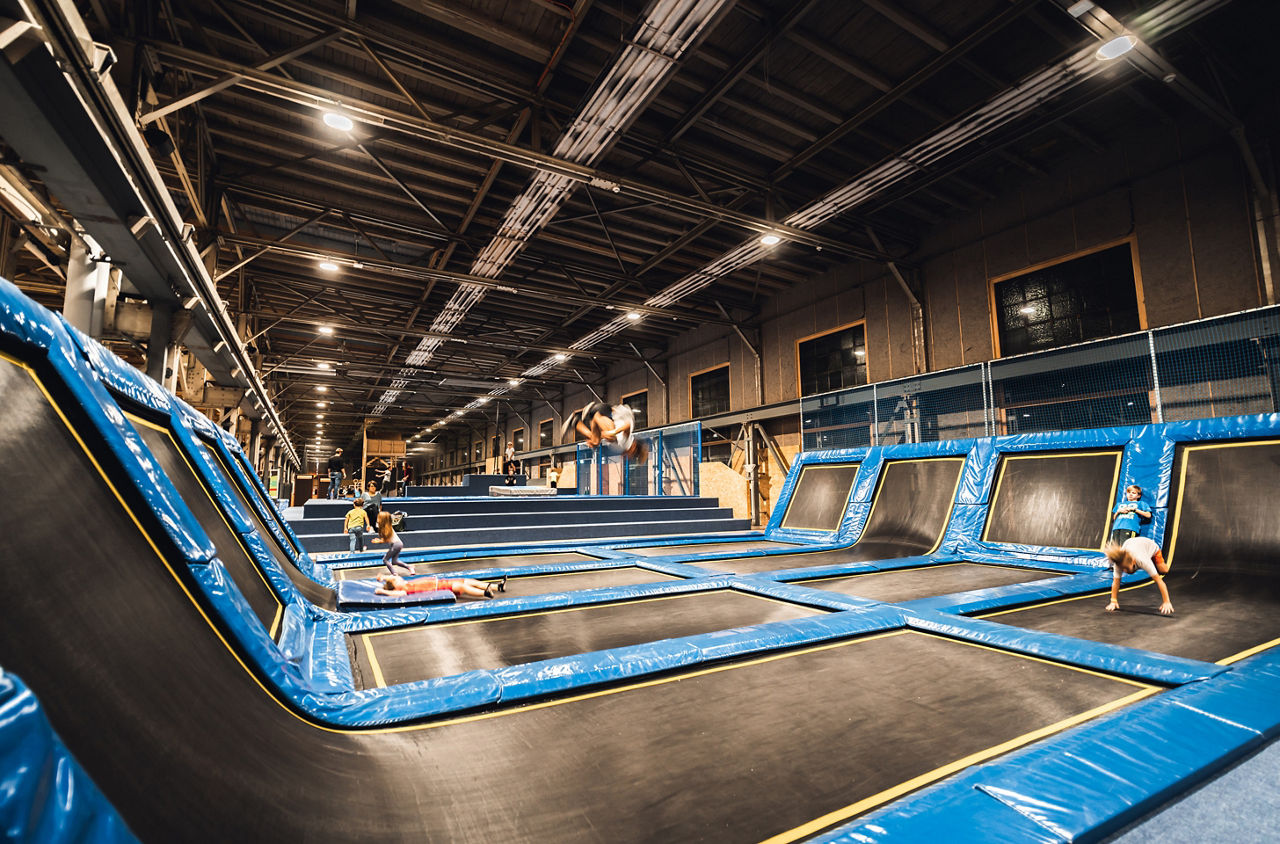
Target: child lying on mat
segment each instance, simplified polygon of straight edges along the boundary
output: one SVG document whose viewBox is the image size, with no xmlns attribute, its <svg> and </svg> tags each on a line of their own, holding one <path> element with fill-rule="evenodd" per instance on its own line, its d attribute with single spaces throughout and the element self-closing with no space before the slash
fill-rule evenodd
<svg viewBox="0 0 1280 844">
<path fill-rule="evenodd" d="M 1108 612 L 1117 610 L 1119 606 L 1118 600 L 1119 586 L 1123 575 L 1132 573 L 1139 568 L 1145 571 L 1157 585 L 1163 601 L 1159 609 L 1161 613 L 1166 615 L 1174 613 L 1168 591 L 1162 576 L 1169 571 L 1169 567 L 1164 560 L 1159 545 L 1147 537 L 1131 537 L 1122 544 L 1110 543 L 1104 548 L 1104 552 L 1112 564 L 1113 574 L 1110 597 L 1110 602 L 1106 608 Z"/>
<path fill-rule="evenodd" d="M 469 578 L 442 579 L 432 576 L 417 578 L 411 581 L 397 575 L 382 573 L 377 576 L 379 585 L 374 594 L 400 597 L 410 594 L 443 590 L 452 590 L 458 597 L 479 598 L 493 598 L 496 592 L 506 592 L 507 577 L 503 577 L 501 581 L 487 583 Z"/>
</svg>

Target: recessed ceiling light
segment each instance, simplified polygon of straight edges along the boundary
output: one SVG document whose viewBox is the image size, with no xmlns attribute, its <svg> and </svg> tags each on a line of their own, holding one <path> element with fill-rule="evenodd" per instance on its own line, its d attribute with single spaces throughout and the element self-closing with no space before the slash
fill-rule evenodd
<svg viewBox="0 0 1280 844">
<path fill-rule="evenodd" d="M 1031 306 L 1024 306 L 1019 309 L 1020 313 L 1029 315 L 1034 314 L 1036 309 Z"/>
<path fill-rule="evenodd" d="M 317 363 L 317 368 L 321 370 L 331 370 L 331 364 L 327 362 L 322 361 Z"/>
<path fill-rule="evenodd" d="M 511 386 L 517 386 L 521 383 L 521 379 L 510 379 L 506 382 Z"/>
<path fill-rule="evenodd" d="M 318 385 L 315 389 L 319 392 L 327 392 L 329 388 L 323 385 Z"/>
<path fill-rule="evenodd" d="M 322 118 L 324 123 L 330 127 L 342 131 L 351 131 L 354 127 L 354 122 L 348 117 L 342 114 L 334 112 L 325 112 Z"/>
<path fill-rule="evenodd" d="M 324 418 L 324 414 L 316 414 L 316 418 L 318 419 L 322 419 Z"/>
<path fill-rule="evenodd" d="M 556 353 L 554 356 L 556 360 L 562 361 L 567 359 L 568 355 L 564 353 Z"/>
<path fill-rule="evenodd" d="M 636 311 L 631 311 L 627 313 L 627 318 L 633 321 L 637 321 L 641 318 L 641 314 Z"/>
<path fill-rule="evenodd" d="M 322 401 L 316 403 L 316 407 L 321 408 L 323 408 L 327 406 L 327 402 Z"/>
<path fill-rule="evenodd" d="M 319 262 L 318 269 L 328 272 L 336 272 L 339 268 L 337 264 L 332 261 L 326 260 Z"/>
<path fill-rule="evenodd" d="M 762 245 L 771 246 L 778 244 L 781 240 L 780 236 L 771 233 L 763 235 L 759 239 L 759 241 Z"/>
<path fill-rule="evenodd" d="M 317 329 L 320 334 L 327 335 L 332 335 L 335 333 L 335 329 L 330 326 L 321 326 Z"/>
<path fill-rule="evenodd" d="M 1109 61 L 1117 58 L 1132 50 L 1137 42 L 1136 36 L 1128 35 L 1122 35 L 1111 40 L 1099 47 L 1094 56 L 1101 61 Z"/>
</svg>

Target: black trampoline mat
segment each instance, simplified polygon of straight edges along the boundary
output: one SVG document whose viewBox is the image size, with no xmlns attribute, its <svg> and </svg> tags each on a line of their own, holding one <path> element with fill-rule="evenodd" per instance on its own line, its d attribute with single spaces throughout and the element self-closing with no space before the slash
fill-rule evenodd
<svg viewBox="0 0 1280 844">
<path fill-rule="evenodd" d="M 1280 644 L 1280 578 L 1239 576 L 1181 571 L 1176 566 L 1165 580 L 1176 613 L 1168 617 L 1159 615 L 1160 595 L 1153 582 L 1121 589 L 1120 598 L 1121 612 L 1108 613 L 1109 591 L 983 616 L 997 622 L 1089 640 L 1133 647 L 1165 654 L 1210 662 L 1226 661 L 1257 648 Z"/>
<path fill-rule="evenodd" d="M 724 589 L 706 592 L 498 617 L 347 636 L 358 688 L 393 685 L 480 669 L 490 669 L 559 657 L 785 619 L 807 618 L 825 612 L 750 594 Z"/>
<path fill-rule="evenodd" d="M 559 564 L 596 561 L 601 558 L 575 552 L 543 553 L 516 554 L 450 559 L 411 563 L 419 574 L 435 574 L 482 569 L 534 565 Z M 384 565 L 379 563 L 373 565 L 333 570 L 334 577 L 339 580 L 369 579 L 386 570 Z M 366 545 L 370 535 L 366 533 Z M 407 559 L 406 555 L 402 553 L 402 558 Z"/>
<path fill-rule="evenodd" d="M 1122 455 L 1120 450 L 1049 454 L 1007 454 L 1002 457 L 982 541 L 1078 549 L 1096 549 L 1102 547 L 1110 522 L 1110 511 L 1116 494 Z"/>
<path fill-rule="evenodd" d="M 891 571 L 879 572 L 795 582 L 797 584 L 853 596 L 888 602 L 900 602 L 935 596 L 1046 579 L 1061 576 L 1057 573 L 1023 568 L 970 563 L 954 563 Z"/>
<path fill-rule="evenodd" d="M 803 466 L 781 521 L 781 526 L 790 529 L 802 529 L 834 532 L 838 529 L 847 510 L 860 464 L 853 462 L 837 464 L 811 464 Z"/>
<path fill-rule="evenodd" d="M 704 568 L 728 571 L 738 574 L 753 573 L 768 571 L 804 568 L 888 559 L 902 554 L 895 554 L 896 547 L 882 544 L 871 544 L 864 547 L 861 543 L 847 548 L 792 554 L 784 554 L 700 561 L 689 561 Z"/>
<path fill-rule="evenodd" d="M 422 810 L 441 840 L 668 841 L 756 842 L 771 836 L 793 841 L 852 818 L 906 792 L 1019 745 L 1128 704 L 1151 691 L 1135 683 L 915 632 L 904 631 L 729 665 L 427 730 L 430 754 L 451 760 L 447 765 L 426 764 L 414 779 L 423 793 L 437 796 Z M 478 813 L 458 812 L 458 788 L 470 796 L 497 795 Z"/>
<path fill-rule="evenodd" d="M 733 552 L 805 547 L 800 543 L 765 540 L 744 540 L 706 543 L 674 544 L 617 549 L 620 553 L 633 554 L 639 556 L 658 556 L 702 554 L 726 551 Z"/>
</svg>

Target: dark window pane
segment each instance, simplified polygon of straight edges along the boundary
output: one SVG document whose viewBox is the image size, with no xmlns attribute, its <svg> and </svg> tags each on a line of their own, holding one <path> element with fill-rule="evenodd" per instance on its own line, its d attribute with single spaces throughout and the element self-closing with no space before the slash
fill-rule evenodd
<svg viewBox="0 0 1280 844">
<path fill-rule="evenodd" d="M 691 417 L 698 418 L 730 411 L 729 370 L 727 365 L 717 369 L 691 376 Z"/>
<path fill-rule="evenodd" d="M 1006 356 L 1041 350 L 1136 331 L 1140 326 L 1130 245 L 1126 243 L 999 282 L 994 287 L 1001 353 Z"/>
<path fill-rule="evenodd" d="M 863 325 L 858 324 L 801 342 L 798 347 L 802 395 L 809 395 L 867 383 L 865 336 Z"/>
</svg>

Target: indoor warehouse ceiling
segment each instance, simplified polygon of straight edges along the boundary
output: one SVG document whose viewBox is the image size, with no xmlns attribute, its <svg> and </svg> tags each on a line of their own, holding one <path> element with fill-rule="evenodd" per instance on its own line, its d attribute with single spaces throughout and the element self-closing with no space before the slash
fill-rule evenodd
<svg viewBox="0 0 1280 844">
<path fill-rule="evenodd" d="M 347 443 L 371 417 L 387 435 L 408 436 L 468 409 L 492 415 L 493 402 L 555 400 L 569 384 L 601 384 L 609 365 L 624 360 L 658 361 L 671 337 L 708 323 L 749 325 L 764 301 L 840 264 L 893 262 L 910 279 L 923 236 L 939 222 L 974 211 L 1009 185 L 1043 177 L 1067 154 L 1102 151 L 1135 125 L 1196 111 L 1226 130 L 1264 108 L 1276 81 L 1269 43 L 1279 18 L 1273 0 L 1116 0 L 1099 4 L 1061 0 L 608 0 L 86 0 L 76 5 L 94 39 L 115 52 L 111 74 L 183 219 L 190 225 L 230 313 L 242 321 L 262 377 L 292 437 L 311 441 L 317 388 L 325 386 L 325 443 Z M 58 268 L 29 249 L 20 262 L 20 284 L 60 303 Z M 1123 32 L 1137 36 L 1136 50 L 1112 63 L 1095 59 L 1097 47 Z"/>
</svg>

